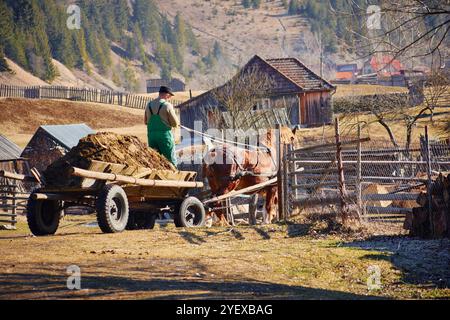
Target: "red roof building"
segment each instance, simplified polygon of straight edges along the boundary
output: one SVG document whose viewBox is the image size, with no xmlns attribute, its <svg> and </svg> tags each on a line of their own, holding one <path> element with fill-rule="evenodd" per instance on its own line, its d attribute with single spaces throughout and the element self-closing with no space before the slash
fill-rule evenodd
<svg viewBox="0 0 450 320">
<path fill-rule="evenodd" d="M 400 61 L 389 55 L 381 55 L 379 56 L 375 55 L 363 65 L 363 74 L 376 74 L 380 77 L 389 77 L 395 75 L 400 75 L 402 70 L 404 68 Z"/>
</svg>

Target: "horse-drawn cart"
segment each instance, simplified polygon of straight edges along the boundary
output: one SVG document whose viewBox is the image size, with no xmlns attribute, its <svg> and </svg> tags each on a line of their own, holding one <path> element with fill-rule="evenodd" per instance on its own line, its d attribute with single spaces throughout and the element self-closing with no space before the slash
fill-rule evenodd
<svg viewBox="0 0 450 320">
<path fill-rule="evenodd" d="M 203 187 L 203 182 L 195 182 L 196 172 L 156 170 L 138 167 L 128 167 L 121 165 L 97 161 L 93 161 L 87 170 L 74 167 L 70 169 L 70 177 L 79 177 L 78 181 L 75 186 L 56 188 L 46 187 L 44 181 L 44 187 L 34 190 L 28 201 L 27 216 L 29 227 L 34 235 L 50 235 L 56 232 L 61 218 L 65 209 L 74 206 L 88 206 L 94 208 L 97 213 L 97 219 L 100 229 L 106 233 L 113 233 L 120 232 L 126 229 L 153 228 L 155 221 L 162 209 L 170 211 L 177 227 L 195 227 L 202 226 L 205 221 L 205 210 L 201 201 L 194 197 L 187 195 L 191 189 Z"/>
</svg>

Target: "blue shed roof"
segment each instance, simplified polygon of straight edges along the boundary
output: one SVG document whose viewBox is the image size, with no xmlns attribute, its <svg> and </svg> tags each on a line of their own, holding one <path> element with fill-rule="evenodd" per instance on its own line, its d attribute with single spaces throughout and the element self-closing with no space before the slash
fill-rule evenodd
<svg viewBox="0 0 450 320">
<path fill-rule="evenodd" d="M 17 145 L 8 139 L 4 136 L 0 134 L 0 161 L 10 160 L 19 159 L 22 152 L 22 151 Z"/>
<path fill-rule="evenodd" d="M 71 124 L 67 125 L 44 125 L 40 127 L 44 130 L 62 145 L 68 149 L 75 147 L 78 143 L 80 139 L 86 137 L 87 135 L 95 133 L 95 131 L 85 124 Z"/>
</svg>

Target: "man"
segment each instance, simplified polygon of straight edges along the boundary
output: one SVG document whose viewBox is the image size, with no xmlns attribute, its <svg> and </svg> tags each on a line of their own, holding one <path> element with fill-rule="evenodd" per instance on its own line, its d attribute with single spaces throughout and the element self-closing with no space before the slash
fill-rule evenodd
<svg viewBox="0 0 450 320">
<path fill-rule="evenodd" d="M 174 95 L 169 87 L 161 86 L 159 92 L 159 97 L 156 99 L 148 103 L 145 112 L 145 124 L 147 125 L 148 143 L 150 147 L 156 150 L 176 166 L 177 162 L 175 155 L 175 144 L 173 135 L 171 129 L 179 126 L 179 121 L 176 115 L 173 105 L 167 101 Z"/>
</svg>

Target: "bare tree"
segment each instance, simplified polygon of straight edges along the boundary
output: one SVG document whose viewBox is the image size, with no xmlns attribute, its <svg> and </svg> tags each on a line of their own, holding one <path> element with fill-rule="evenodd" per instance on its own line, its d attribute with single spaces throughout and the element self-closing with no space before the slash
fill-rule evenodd
<svg viewBox="0 0 450 320">
<path fill-rule="evenodd" d="M 450 119 L 447 119 L 445 124 L 444 125 L 443 132 L 446 134 L 450 134 Z"/>
<path fill-rule="evenodd" d="M 434 109 L 439 106 L 440 102 L 446 98 L 450 89 L 450 78 L 449 73 L 443 70 L 439 69 L 433 69 L 430 74 L 426 76 L 424 83 L 425 90 L 424 95 L 424 103 L 428 108 L 431 114 L 431 122 L 433 122 Z"/>
<path fill-rule="evenodd" d="M 223 85 L 212 90 L 212 101 L 206 111 L 206 116 L 215 119 L 217 128 L 222 129 L 230 128 L 239 129 L 247 129 L 258 123 L 265 115 L 270 110 L 255 110 L 257 105 L 266 97 L 274 82 L 267 73 L 262 72 L 256 65 L 242 70 Z M 226 111 L 229 121 L 225 121 L 224 114 Z"/>
<path fill-rule="evenodd" d="M 414 61 L 413 58 L 428 57 L 433 57 L 433 65 L 438 66 L 442 65 L 445 57 L 449 55 L 450 7 L 450 0 L 387 0 L 381 1 L 379 6 L 361 6 L 353 0 L 349 0 L 352 8 L 352 12 L 340 12 L 332 8 L 338 17 L 350 22 L 347 31 L 353 33 L 360 44 L 360 52 L 367 57 L 377 53 L 383 53 L 392 55 L 392 60 L 402 56 L 404 60 Z M 373 25 L 374 19 L 380 20 L 377 27 Z M 380 8 L 374 11 L 370 8 Z M 354 30 L 364 30 L 359 32 Z"/>
<path fill-rule="evenodd" d="M 386 131 L 394 147 L 399 147 L 398 137 L 392 127 L 393 124 L 401 123 L 405 130 L 405 135 L 403 140 L 405 144 L 405 149 L 409 150 L 411 145 L 413 132 L 418 120 L 431 110 L 425 104 L 418 107 L 411 107 L 410 98 L 408 94 L 387 94 L 385 95 L 363 96 L 346 97 L 338 99 L 334 102 L 336 111 L 342 113 L 344 121 L 346 121 L 348 127 L 355 126 L 358 122 L 363 124 L 363 126 L 368 126 L 374 123 L 380 124 Z M 366 122 L 360 120 L 361 114 L 366 114 L 371 115 Z"/>
</svg>

